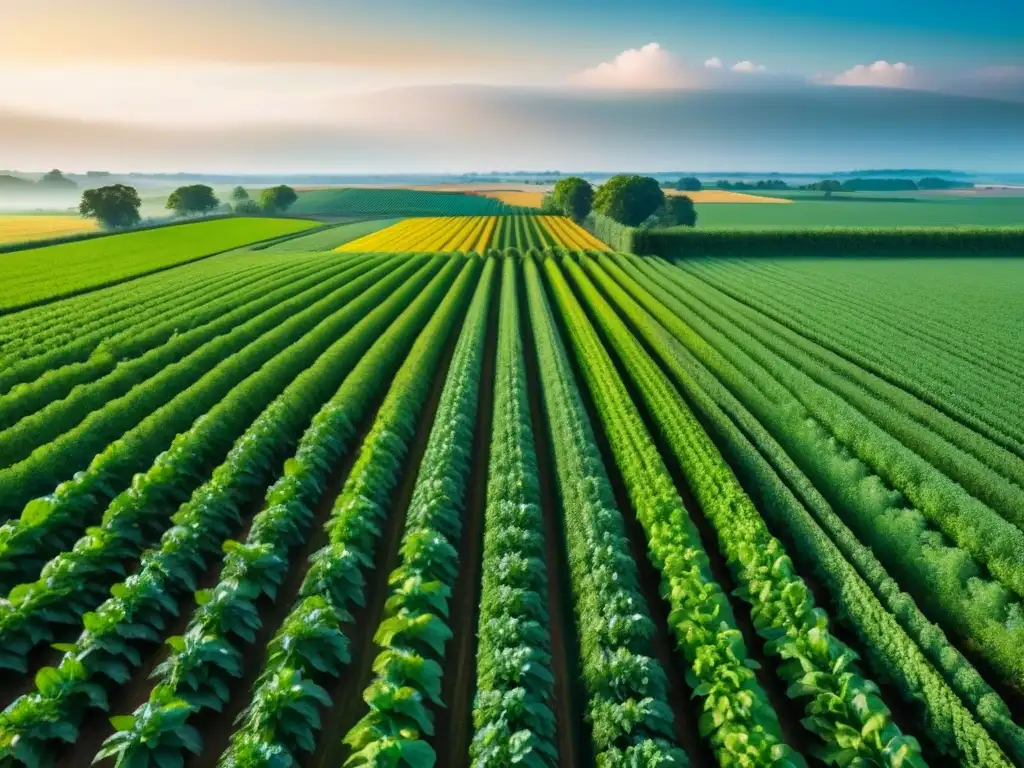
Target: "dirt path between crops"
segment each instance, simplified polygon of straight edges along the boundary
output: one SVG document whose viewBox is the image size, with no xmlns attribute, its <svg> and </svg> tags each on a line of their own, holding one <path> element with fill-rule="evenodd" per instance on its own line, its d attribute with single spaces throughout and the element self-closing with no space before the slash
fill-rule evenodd
<svg viewBox="0 0 1024 768">
<path fill-rule="evenodd" d="M 500 269 L 492 281 L 492 293 L 479 386 L 478 412 L 473 442 L 473 462 L 467 486 L 466 521 L 462 541 L 458 548 L 460 555 L 459 571 L 450 604 L 451 610 L 448 623 L 455 635 L 446 646 L 442 696 L 444 707 L 432 707 L 435 717 L 435 737 L 430 741 L 437 754 L 437 765 L 452 768 L 463 768 L 469 765 L 469 746 L 473 736 L 472 715 L 476 676 L 477 633 L 481 587 L 482 556 L 493 415 L 494 390 L 500 297 Z"/>
<path fill-rule="evenodd" d="M 431 389 L 418 419 L 418 425 L 401 472 L 399 483 L 391 495 L 390 514 L 378 543 L 373 570 L 367 575 L 366 604 L 352 611 L 354 621 L 346 625 L 345 632 L 350 641 L 351 661 L 339 679 L 319 682 L 325 683 L 334 705 L 322 713 L 322 723 L 315 752 L 303 760 L 303 765 L 330 768 L 344 764 L 351 750 L 341 741 L 355 723 L 366 714 L 367 706 L 361 696 L 374 677 L 372 664 L 380 650 L 373 639 L 380 624 L 388 594 L 388 578 L 398 563 L 406 516 L 459 333 L 452 332 L 433 378 Z"/>
<path fill-rule="evenodd" d="M 541 511 L 543 516 L 552 656 L 551 665 L 554 678 L 554 700 L 551 704 L 556 720 L 556 742 L 560 766 L 583 766 L 593 764 L 592 744 L 589 727 L 584 718 L 586 700 L 579 669 L 579 646 L 572 601 L 572 592 L 566 568 L 567 558 L 560 503 L 555 479 L 552 473 L 554 463 L 544 415 L 539 380 L 539 367 L 527 305 L 522 267 L 517 270 L 521 330 L 520 337 L 523 341 L 532 426 L 537 455 Z"/>
<path fill-rule="evenodd" d="M 244 648 L 243 677 L 230 683 L 231 697 L 221 713 L 207 711 L 196 725 L 200 731 L 204 747 L 201 754 L 186 760 L 187 768 L 212 768 L 229 745 L 231 735 L 238 729 L 234 722 L 251 700 L 251 693 L 266 660 L 266 649 L 271 640 L 295 605 L 297 595 L 310 566 L 310 557 L 329 542 L 323 527 L 329 519 L 336 499 L 344 485 L 358 456 L 360 447 L 371 428 L 379 405 L 384 395 L 383 391 L 365 416 L 342 458 L 329 476 L 324 491 L 315 507 L 305 545 L 299 550 L 289 553 L 289 571 L 279 590 L 275 602 L 262 595 L 257 604 L 263 625 L 257 634 L 256 641 Z"/>
<path fill-rule="evenodd" d="M 170 619 L 161 634 L 162 641 L 158 644 L 135 640 L 133 646 L 142 653 L 142 663 L 125 683 L 118 685 L 102 678 L 109 697 L 109 711 L 90 709 L 83 721 L 78 739 L 61 752 L 56 762 L 57 768 L 88 768 L 104 740 L 115 732 L 109 720 L 111 716 L 131 714 L 147 700 L 156 682 L 151 676 L 156 667 L 169 656 L 169 648 L 163 640 L 184 633 L 197 606 L 194 592 L 175 595 L 179 611 L 178 615 Z M 241 515 L 242 521 L 228 538 L 240 541 L 247 535 L 254 517 L 262 507 L 264 497 L 260 494 L 250 500 Z M 217 554 L 197 580 L 196 590 L 212 589 L 219 581 L 224 556 Z M 101 766 L 113 766 L 113 758 L 96 763 Z"/>
</svg>

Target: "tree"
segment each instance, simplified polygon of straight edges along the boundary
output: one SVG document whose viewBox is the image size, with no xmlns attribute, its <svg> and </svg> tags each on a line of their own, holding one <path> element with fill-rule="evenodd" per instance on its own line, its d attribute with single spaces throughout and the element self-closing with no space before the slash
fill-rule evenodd
<svg viewBox="0 0 1024 768">
<path fill-rule="evenodd" d="M 251 198 L 245 188 L 241 186 L 236 186 L 232 193 L 232 198 L 236 203 L 248 200 Z"/>
<path fill-rule="evenodd" d="M 579 177 L 567 177 L 558 181 L 555 185 L 552 192 L 553 201 L 560 212 L 578 222 L 582 221 L 591 211 L 595 192 L 589 182 Z"/>
<path fill-rule="evenodd" d="M 697 220 L 697 214 L 693 200 L 689 197 L 684 195 L 667 196 L 659 223 L 663 226 L 682 226 L 695 227 Z"/>
<path fill-rule="evenodd" d="M 700 191 L 704 188 L 701 182 L 698 178 L 690 176 L 681 179 L 675 184 L 675 189 L 681 191 Z"/>
<path fill-rule="evenodd" d="M 204 185 L 199 184 L 180 187 L 167 198 L 166 208 L 173 211 L 180 216 L 209 213 L 218 207 L 220 203 L 211 187 Z"/>
<path fill-rule="evenodd" d="M 121 228 L 133 226 L 140 221 L 139 209 L 141 205 L 141 200 L 135 188 L 120 184 L 117 184 L 84 191 L 78 212 L 83 216 L 95 218 L 103 225 L 109 228 Z"/>
<path fill-rule="evenodd" d="M 831 197 L 834 192 L 841 191 L 842 187 L 841 183 L 836 180 L 825 180 L 819 183 L 819 189 L 823 191 L 826 198 Z"/>
<path fill-rule="evenodd" d="M 65 177 L 61 171 L 57 169 L 53 169 L 41 177 L 38 183 L 43 186 L 52 187 L 77 188 L 75 182 Z"/>
<path fill-rule="evenodd" d="M 285 185 L 280 185 L 263 190 L 260 199 L 260 204 L 263 210 L 269 213 L 282 213 L 289 207 L 297 201 L 297 194 L 292 187 Z"/>
<path fill-rule="evenodd" d="M 260 205 L 256 201 L 249 199 L 237 202 L 234 207 L 234 213 L 241 215 L 259 215 L 262 211 Z"/>
<path fill-rule="evenodd" d="M 611 218 L 620 223 L 633 227 L 638 226 L 664 205 L 665 196 L 657 181 L 653 178 L 634 175 L 619 175 L 611 178 L 600 187 L 595 194 L 593 207 L 595 211 Z"/>
</svg>

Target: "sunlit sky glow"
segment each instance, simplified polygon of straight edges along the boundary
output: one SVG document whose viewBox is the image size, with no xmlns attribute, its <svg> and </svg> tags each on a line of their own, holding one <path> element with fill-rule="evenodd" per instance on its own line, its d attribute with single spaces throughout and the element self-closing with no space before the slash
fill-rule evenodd
<svg viewBox="0 0 1024 768">
<path fill-rule="evenodd" d="M 380 103 L 363 97 L 377 92 L 453 84 L 541 90 L 564 89 L 593 92 L 815 88 L 826 86 L 897 88 L 1024 102 L 1024 4 L 1015 0 L 974 0 L 968 9 L 953 0 L 630 0 L 518 0 L 514 3 L 467 0 L 174 0 L 0 0 L 0 131 L 5 115 L 153 128 L 221 129 L 229 126 L 364 125 L 373 120 Z M 0 147 L 0 167 L 13 164 Z"/>
</svg>

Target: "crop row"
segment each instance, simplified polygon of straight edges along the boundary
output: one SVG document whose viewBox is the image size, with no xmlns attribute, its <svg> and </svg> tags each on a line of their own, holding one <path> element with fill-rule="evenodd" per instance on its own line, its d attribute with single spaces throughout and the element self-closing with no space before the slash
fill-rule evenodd
<svg viewBox="0 0 1024 768">
<path fill-rule="evenodd" d="M 328 543 L 310 557 L 310 567 L 298 591 L 296 603 L 270 642 L 260 676 L 229 748 L 219 763 L 223 766 L 248 766 L 258 755 L 280 755 L 285 759 L 297 760 L 297 755 L 314 750 L 321 721 L 318 704 L 330 709 L 334 703 L 325 686 L 342 675 L 342 665 L 348 662 L 351 628 L 347 634 L 341 627 L 352 622 L 352 611 L 367 603 L 367 571 L 372 568 L 389 516 L 389 501 L 414 435 L 446 336 L 463 311 L 480 266 L 472 261 L 466 268 L 397 373 L 325 525 Z M 394 655 L 389 659 L 399 673 L 403 659 Z M 413 705 L 417 697 L 406 697 Z"/>
<path fill-rule="evenodd" d="M 344 252 L 472 252 L 484 253 L 491 249 L 515 248 L 523 251 L 559 248 L 607 251 L 607 247 L 570 219 L 558 216 L 510 215 L 485 217 L 444 217 L 407 219 L 370 235 L 347 243 L 336 250 Z"/>
<path fill-rule="evenodd" d="M 539 364 L 541 389 L 562 510 L 570 587 L 580 647 L 580 670 L 585 690 L 587 715 L 596 763 L 603 768 L 638 763 L 657 765 L 685 764 L 685 756 L 674 739 L 674 715 L 666 700 L 666 674 L 651 649 L 652 622 L 639 587 L 638 569 L 631 555 L 621 512 L 617 509 L 610 484 L 547 299 L 536 262 L 528 258 L 525 267 L 529 313 Z"/>
<path fill-rule="evenodd" d="M 976 431 L 773 317 L 670 262 L 588 249 L 561 218 L 515 216 L 420 219 L 395 242 L 423 245 L 522 238 L 524 247 L 497 254 L 322 253 L 315 258 L 271 254 L 272 269 L 232 255 L 238 278 L 232 291 L 223 279 L 231 269 L 202 269 L 195 298 L 172 272 L 143 301 L 165 313 L 181 307 L 182 329 L 137 319 L 112 289 L 119 319 L 105 325 L 97 314 L 76 350 L 70 315 L 41 308 L 21 315 L 43 353 L 16 359 L 41 366 L 41 376 L 0 397 L 13 423 L 0 430 L 0 449 L 13 460 L 0 473 L 10 513 L 37 492 L 0 533 L 0 766 L 112 760 L 116 768 L 216 763 L 225 768 L 259 765 L 507 766 L 712 764 L 804 768 L 807 759 L 847 766 L 1008 768 L 1024 763 L 1024 732 L 1011 708 L 1024 678 L 1019 523 L 1024 467 Z M 33 387 L 64 396 L 31 408 Z"/>
<path fill-rule="evenodd" d="M 1019 637 L 1022 631 L 1012 616 L 1021 609 L 1020 531 L 866 419 L 859 411 L 827 392 L 787 364 L 759 354 L 757 363 L 746 354 L 759 351 L 739 335 L 730 339 L 687 308 L 676 291 L 674 310 L 687 330 L 688 345 L 714 343 L 714 356 L 694 345 L 693 350 L 759 419 L 836 507 L 845 510 L 847 523 L 876 549 L 883 563 L 941 626 L 967 638 L 1007 680 L 1024 681 L 1024 658 Z M 756 396 L 744 382 L 756 381 L 765 391 Z M 871 477 L 872 488 L 858 481 Z M 894 513 L 878 515 L 879 506 Z"/>
<path fill-rule="evenodd" d="M 303 366 L 302 356 L 294 353 L 283 371 L 286 387 L 237 440 L 225 461 L 174 516 L 174 526 L 166 531 L 157 547 L 146 552 L 136 573 L 111 589 L 111 597 L 94 612 L 84 615 L 84 632 L 65 654 L 57 669 L 37 673 L 38 690 L 15 701 L 0 718 L 0 750 L 44 750 L 53 739 L 73 740 L 75 728 L 87 707 L 105 706 L 106 698 L 97 694 L 97 676 L 122 684 L 142 662 L 133 640 L 159 641 L 167 620 L 178 612 L 176 597 L 193 588 L 224 542 L 241 522 L 249 498 L 262 490 L 317 409 L 370 347 L 403 310 L 415 320 L 436 305 L 436 292 L 426 287 L 429 280 L 443 288 L 460 265 L 453 261 L 440 273 L 441 264 L 435 261 L 417 268 L 414 274 L 390 291 L 380 290 L 383 281 L 366 293 L 373 303 L 362 310 L 356 323 L 348 323 L 348 332 L 327 324 L 308 337 L 312 345 L 319 337 L 327 340 Z M 249 616 L 243 604 L 237 604 L 239 613 L 225 615 L 238 620 L 232 627 L 244 627 Z M 244 548 L 228 547 L 228 553 L 246 557 Z M 50 727 L 57 721 L 62 731 L 55 733 Z M 202 606 L 209 602 L 204 595 L 197 600 Z"/>
<path fill-rule="evenodd" d="M 1016 387 L 1014 373 L 1024 360 L 1010 342 L 1012 331 L 988 317 L 988 324 L 974 317 L 958 322 L 944 319 L 936 309 L 917 306 L 880 307 L 869 294 L 861 279 L 839 272 L 832 281 L 814 281 L 791 268 L 747 265 L 741 269 L 702 263 L 683 265 L 687 272 L 756 309 L 764 315 L 844 357 L 870 377 L 892 383 L 1024 459 L 1024 427 L 1014 406 Z M 964 312 L 980 299 L 966 291 L 961 302 Z M 972 275 L 961 277 L 955 266 L 943 266 L 958 282 L 967 282 Z M 751 279 L 771 290 L 750 292 Z M 893 322 L 894 311 L 906 316 L 904 322 Z M 900 272 L 893 272 L 892 279 L 904 283 Z M 999 354 L 986 354 L 980 350 L 998 350 Z M 836 270 L 828 264 L 818 268 Z M 985 299 L 985 308 L 994 305 Z"/>
<path fill-rule="evenodd" d="M 485 520 L 481 590 L 478 625 L 479 643 L 476 666 L 476 693 L 473 709 L 474 735 L 470 750 L 474 768 L 497 768 L 519 762 L 539 768 L 556 765 L 555 720 L 551 707 L 553 688 L 544 537 L 536 452 L 531 424 L 519 310 L 516 264 L 512 259 L 503 259 L 492 428 Z"/>
<path fill-rule="evenodd" d="M 373 639 L 381 650 L 372 664 L 375 675 L 362 695 L 370 710 L 348 731 L 343 741 L 353 750 L 348 764 L 371 766 L 403 760 L 411 765 L 429 764 L 437 759 L 428 740 L 434 735 L 431 707 L 443 706 L 441 691 L 445 646 L 454 633 L 447 622 L 459 564 L 466 494 L 471 466 L 486 331 L 496 261 L 488 259 L 458 340 L 406 514 L 397 565 L 388 576 L 388 593 L 384 613 Z"/>
<path fill-rule="evenodd" d="M 0 312 L 49 301 L 100 287 L 259 241 L 312 228 L 316 222 L 287 219 L 229 218 L 215 221 L 161 228 L 116 236 L 33 249 L 7 255 L 0 263 Z"/>
<path fill-rule="evenodd" d="M 0 453 L 3 457 L 2 465 L 9 466 L 24 459 L 36 449 L 76 426 L 90 414 L 139 386 L 156 386 L 169 397 L 191 384 L 224 355 L 219 350 L 204 360 L 204 350 L 215 350 L 217 339 L 289 299 L 326 283 L 345 266 L 333 263 L 316 270 L 288 271 L 245 287 L 237 286 L 233 293 L 217 301 L 215 309 L 203 307 L 193 312 L 184 311 L 177 319 L 178 330 L 166 343 L 152 348 L 133 358 L 129 346 L 110 339 L 105 345 L 103 355 L 93 356 L 84 364 L 61 367 L 47 372 L 29 386 L 0 400 L 0 424 L 11 425 L 0 431 Z M 105 419 L 105 429 L 115 434 L 119 427 L 111 419 Z M 123 426 L 130 425 L 140 414 L 127 414 Z M 109 368 L 111 358 L 118 359 L 118 364 Z M 170 371 L 178 371 L 178 376 L 169 376 Z M 259 334 L 258 324 L 252 331 Z"/>
<path fill-rule="evenodd" d="M 452 264 L 401 314 L 345 378 L 341 386 L 313 418 L 279 480 L 268 489 L 262 510 L 255 516 L 245 543 L 228 542 L 220 580 L 197 608 L 180 640 L 172 641 L 172 652 L 157 670 L 157 682 L 148 699 L 106 743 L 100 755 L 113 756 L 135 765 L 162 765 L 167 753 L 178 759 L 190 745 L 180 743 L 180 728 L 207 710 L 219 711 L 227 705 L 236 679 L 242 677 L 248 648 L 262 625 L 260 598 L 272 604 L 289 571 L 295 551 L 306 539 L 329 474 L 350 447 L 351 441 L 370 407 L 377 399 L 375 385 L 380 375 L 392 375 L 401 364 L 422 328 L 424 337 L 436 341 L 435 333 L 444 333 L 444 324 L 424 327 L 427 314 L 436 307 L 460 265 Z M 202 742 L 196 730 L 194 752 L 201 750 Z M 166 717 L 169 711 L 180 713 L 178 718 Z"/>
<path fill-rule="evenodd" d="M 778 529 L 795 538 L 795 551 L 830 588 L 830 593 L 856 631 L 874 665 L 899 687 L 905 697 L 922 701 L 926 707 L 925 729 L 941 748 L 971 765 L 1007 764 L 987 734 L 980 731 L 972 712 L 1011 753 L 1021 756 L 1021 730 L 1014 725 L 1005 704 L 906 595 L 901 593 L 883 567 L 833 512 L 828 503 L 804 475 L 751 414 L 763 413 L 751 381 L 740 392 L 749 412 L 713 374 L 714 352 L 681 322 L 676 300 L 641 267 L 622 260 L 620 265 L 612 261 L 586 262 L 586 270 L 654 350 L 700 409 L 702 417 L 714 426 L 716 438 L 728 442 L 733 464 L 758 495 L 761 510 Z M 935 561 L 911 539 L 902 539 L 903 557 L 917 570 Z M 877 492 L 870 484 L 860 485 L 848 483 L 842 506 L 865 502 Z M 956 552 L 944 547 L 934 552 L 948 558 Z M 730 386 L 743 380 L 729 378 Z"/>
</svg>

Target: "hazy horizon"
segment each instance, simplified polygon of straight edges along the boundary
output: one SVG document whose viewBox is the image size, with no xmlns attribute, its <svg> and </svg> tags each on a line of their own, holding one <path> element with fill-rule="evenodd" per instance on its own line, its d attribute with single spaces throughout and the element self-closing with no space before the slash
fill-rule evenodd
<svg viewBox="0 0 1024 768">
<path fill-rule="evenodd" d="M 1024 45 L 1024 5 L 1010 8 L 1003 0 L 977 0 L 966 18 L 960 4 L 914 0 L 866 0 L 852 7 L 785 0 L 766 6 L 753 0 L 723 0 L 713 9 L 663 0 L 638 0 L 627 7 L 596 7 L 574 0 L 556 5 L 527 0 L 512 7 L 439 0 L 427 11 L 411 0 L 380 0 L 371 6 L 303 0 L 285 6 L 259 0 L 224 0 L 216 5 L 184 0 L 172 7 L 148 0 L 101 0 L 86 7 L 74 0 L 0 1 L 7 33 L 0 54 L 0 167 L 200 173 L 458 173 L 505 168 L 714 168 L 724 171 L 759 167 L 798 172 L 847 167 L 957 167 L 986 172 L 1024 167 Z"/>
</svg>

